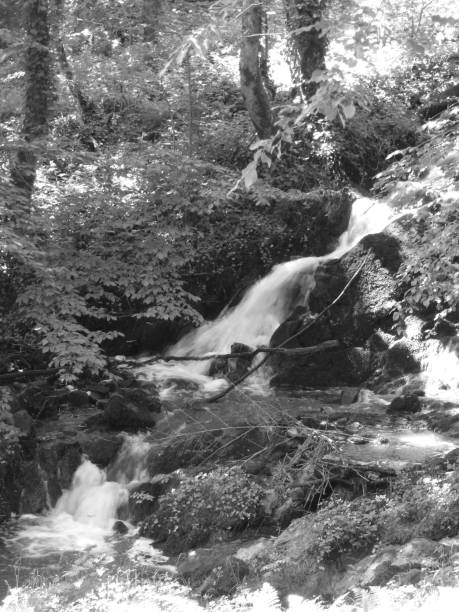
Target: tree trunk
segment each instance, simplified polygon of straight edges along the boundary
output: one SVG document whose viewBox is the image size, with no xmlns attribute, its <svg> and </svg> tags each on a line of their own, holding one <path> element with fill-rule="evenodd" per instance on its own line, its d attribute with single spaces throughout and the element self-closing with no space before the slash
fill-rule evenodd
<svg viewBox="0 0 459 612">
<path fill-rule="evenodd" d="M 325 56 L 328 44 L 327 37 L 321 35 L 322 33 L 313 27 L 306 31 L 299 31 L 303 28 L 308 28 L 321 19 L 323 13 L 326 7 L 326 0 L 284 0 L 284 4 L 287 26 L 291 38 L 290 53 L 294 80 L 299 83 L 304 94 L 308 97 L 314 94 L 318 84 L 309 82 L 314 69 L 325 69 Z"/>
<path fill-rule="evenodd" d="M 161 9 L 162 9 L 162 0 L 143 0 L 142 9 L 143 35 L 144 42 L 156 42 L 158 33 L 158 21 Z"/>
<path fill-rule="evenodd" d="M 51 96 L 52 79 L 51 74 L 50 40 L 48 18 L 48 0 L 27 0 L 24 5 L 27 37 L 24 64 L 26 85 L 25 90 L 24 115 L 21 135 L 26 144 L 19 148 L 12 164 L 11 173 L 12 183 L 19 192 L 20 204 L 29 211 L 31 199 L 36 174 L 37 158 L 37 149 L 48 134 L 48 119 Z"/>
<path fill-rule="evenodd" d="M 262 3 L 251 0 L 244 0 L 242 19 L 242 36 L 240 58 L 240 72 L 241 92 L 251 119 L 259 138 L 269 138 L 273 132 L 272 116 L 269 98 L 264 85 L 260 67 L 260 39 L 263 34 L 263 10 Z"/>
<path fill-rule="evenodd" d="M 80 85 L 75 79 L 72 68 L 68 60 L 63 41 L 64 5 L 64 0 L 54 0 L 54 19 L 52 19 L 53 27 L 52 31 L 59 67 L 66 80 L 68 87 L 78 106 L 83 124 L 87 124 L 94 118 L 95 110 L 93 102 L 84 94 Z"/>
</svg>

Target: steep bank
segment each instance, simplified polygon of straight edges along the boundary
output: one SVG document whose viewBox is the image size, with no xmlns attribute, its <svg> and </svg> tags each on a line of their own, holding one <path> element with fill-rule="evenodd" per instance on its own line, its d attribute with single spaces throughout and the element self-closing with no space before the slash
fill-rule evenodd
<svg viewBox="0 0 459 612">
<path fill-rule="evenodd" d="M 439 355 L 444 355 L 444 363 L 450 374 L 436 381 L 437 389 L 457 393 L 458 377 L 451 374 L 458 359 L 459 254 L 457 244 L 459 229 L 457 182 L 458 110 L 456 106 L 424 126 L 425 139 L 422 144 L 399 153 L 400 159 L 378 177 L 376 188 L 389 204 L 410 213 L 392 223 L 381 233 L 367 236 L 351 251 L 339 259 L 320 263 L 316 272 L 308 306 L 292 314 L 271 337 L 271 345 L 275 346 L 299 330 L 308 318 L 315 317 L 332 302 L 362 265 L 359 274 L 340 301 L 306 332 L 287 345 L 292 348 L 308 346 L 333 338 L 342 340 L 345 347 L 305 359 L 286 359 L 274 361 L 273 385 L 308 386 L 358 385 L 364 383 L 380 389 L 396 378 L 400 387 L 414 381 L 420 391 L 435 384 L 432 364 Z"/>
</svg>

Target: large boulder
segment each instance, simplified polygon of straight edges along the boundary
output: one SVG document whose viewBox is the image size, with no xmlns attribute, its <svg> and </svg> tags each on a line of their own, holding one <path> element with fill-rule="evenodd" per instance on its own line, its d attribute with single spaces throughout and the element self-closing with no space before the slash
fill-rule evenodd
<svg viewBox="0 0 459 612">
<path fill-rule="evenodd" d="M 197 590 L 201 595 L 210 594 L 214 596 L 231 595 L 241 583 L 244 577 L 249 574 L 249 568 L 246 562 L 233 555 L 237 551 L 238 543 L 221 544 L 210 548 L 196 549 L 185 558 L 180 560 L 177 567 L 177 572 L 180 579 Z"/>
<path fill-rule="evenodd" d="M 38 419 L 47 418 L 51 418 L 57 415 L 60 407 L 67 399 L 69 392 L 67 388 L 57 388 L 45 379 L 39 379 L 24 385 L 22 390 L 17 396 L 18 410 L 25 410 L 34 418 Z"/>
<path fill-rule="evenodd" d="M 214 376 L 224 376 L 229 380 L 235 382 L 244 376 L 251 366 L 253 358 L 251 354 L 247 356 L 240 356 L 232 358 L 215 358 L 210 365 L 209 375 Z M 242 343 L 233 343 L 230 350 L 231 354 L 252 353 L 254 349 Z"/>
<path fill-rule="evenodd" d="M 154 415 L 160 412 L 161 408 L 159 397 L 156 391 L 148 390 L 138 387 L 126 387 L 124 388 L 118 388 L 116 392 L 111 395 L 104 409 L 104 417 L 107 424 L 112 428 L 116 430 L 134 431 L 154 427 L 155 421 Z"/>
<path fill-rule="evenodd" d="M 325 261 L 318 266 L 315 275 L 315 286 L 310 293 L 309 307 L 297 308 L 293 313 L 273 334 L 270 344 L 275 347 L 286 342 L 285 347 L 294 348 L 313 346 L 332 339 L 340 341 L 342 346 L 310 355 L 287 357 L 276 356 L 271 359 L 274 375 L 271 382 L 275 386 L 319 387 L 361 384 L 371 375 L 373 366 L 371 338 L 376 330 L 387 330 L 392 323 L 392 313 L 399 290 L 395 275 L 401 263 L 401 249 L 399 240 L 387 232 L 368 236 L 339 260 Z M 287 340 L 306 326 L 306 330 L 291 341 Z M 341 292 L 344 292 L 338 302 L 330 306 Z"/>
<path fill-rule="evenodd" d="M 34 513 L 35 514 L 39 513 L 47 507 L 47 490 L 46 481 L 39 465 L 34 461 L 24 462 L 22 467 L 25 477 L 24 481 L 25 485 L 22 489 L 19 504 L 19 513 L 24 514 Z"/>
<path fill-rule="evenodd" d="M 62 438 L 41 441 L 37 449 L 37 456 L 34 461 L 38 464 L 42 479 L 46 481 L 47 494 L 52 505 L 54 505 L 64 489 L 70 488 L 74 473 L 81 463 L 82 453 L 81 446 L 75 438 L 69 437 L 69 439 Z"/>
<path fill-rule="evenodd" d="M 155 512 L 158 507 L 158 499 L 174 486 L 179 484 L 179 478 L 175 475 L 158 475 L 153 481 L 141 483 L 131 488 L 129 494 L 128 507 L 129 517 L 130 521 L 136 524 L 144 520 Z"/>
</svg>

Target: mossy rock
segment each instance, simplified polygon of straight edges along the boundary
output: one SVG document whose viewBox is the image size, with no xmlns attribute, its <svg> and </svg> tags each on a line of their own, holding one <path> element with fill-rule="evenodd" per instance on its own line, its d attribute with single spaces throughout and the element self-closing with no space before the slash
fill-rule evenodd
<svg viewBox="0 0 459 612">
<path fill-rule="evenodd" d="M 219 468 L 211 472 L 185 477 L 179 486 L 160 498 L 158 510 L 141 524 L 140 534 L 161 543 L 166 553 L 175 554 L 205 543 L 216 534 L 224 540 L 224 535 L 258 523 L 263 515 L 263 489 L 239 468 Z"/>
</svg>

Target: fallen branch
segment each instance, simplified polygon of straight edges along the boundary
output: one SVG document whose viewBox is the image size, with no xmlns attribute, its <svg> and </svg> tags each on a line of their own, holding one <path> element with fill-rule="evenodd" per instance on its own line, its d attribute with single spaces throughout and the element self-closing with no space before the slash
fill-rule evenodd
<svg viewBox="0 0 459 612">
<path fill-rule="evenodd" d="M 337 340 L 328 340 L 320 344 L 312 346 L 293 348 L 271 347 L 260 347 L 252 351 L 220 354 L 211 354 L 204 356 L 195 356 L 191 355 L 187 356 L 168 356 L 161 359 L 164 361 L 203 361 L 216 358 L 217 359 L 242 358 L 252 358 L 260 353 L 295 355 L 304 355 L 318 352 L 339 346 L 340 342 Z"/>
<path fill-rule="evenodd" d="M 360 273 L 366 263 L 368 258 L 368 253 L 364 260 L 342 290 L 334 300 L 316 316 L 313 320 L 309 322 L 294 334 L 282 342 L 277 348 L 283 348 L 287 344 L 301 335 L 311 327 L 331 309 L 335 305 L 340 301 L 350 286 Z M 250 369 L 241 377 L 232 383 L 224 390 L 207 399 L 205 403 L 212 403 L 222 398 L 233 389 L 239 385 L 262 366 L 270 358 L 270 353 L 267 353 L 259 363 Z"/>
<path fill-rule="evenodd" d="M 278 354 L 293 355 L 304 355 L 311 354 L 339 346 L 340 342 L 337 340 L 328 340 L 317 345 L 306 347 L 291 348 L 273 347 L 260 347 L 251 351 L 219 354 L 215 353 L 209 354 L 204 356 L 190 355 L 185 356 L 181 355 L 161 356 L 156 356 L 150 359 L 141 362 L 140 366 L 149 365 L 161 361 L 169 362 L 170 361 L 205 361 L 213 359 L 252 358 L 260 353 Z M 129 361 L 139 367 L 139 361 Z"/>
<path fill-rule="evenodd" d="M 0 384 L 3 383 L 14 382 L 18 380 L 37 377 L 38 376 L 45 376 L 55 374 L 59 372 L 59 368 L 48 368 L 46 369 L 28 370 L 20 372 L 13 372 L 0 375 Z"/>
</svg>

